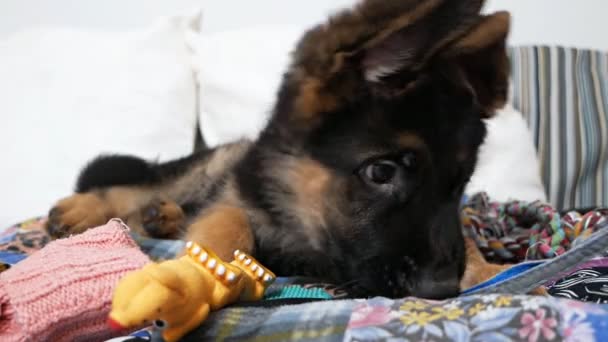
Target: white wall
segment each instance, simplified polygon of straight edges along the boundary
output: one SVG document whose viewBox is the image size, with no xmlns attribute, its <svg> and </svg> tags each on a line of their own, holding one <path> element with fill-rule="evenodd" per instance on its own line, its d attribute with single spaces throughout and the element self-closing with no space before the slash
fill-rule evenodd
<svg viewBox="0 0 608 342">
<path fill-rule="evenodd" d="M 344 7 L 357 2 L 354 0 L 207 0 L 205 4 L 206 29 L 209 31 L 215 31 L 227 28 L 235 28 L 249 25 L 270 24 L 311 25 L 321 21 L 330 13 L 337 9 Z"/>
<path fill-rule="evenodd" d="M 204 8 L 205 18 L 205 30 L 210 31 L 218 31 L 252 25 L 277 24 L 309 25 L 320 21 L 332 10 L 355 2 L 355 0 L 309 0 L 303 1 L 279 0 L 105 0 L 0 0 L 0 37 L 21 29 L 30 27 L 65 26 L 119 30 L 147 25 L 157 17 L 163 15 L 170 15 L 198 8 Z"/>
<path fill-rule="evenodd" d="M 36 26 L 71 26 L 119 30 L 132 27 L 143 26 L 153 21 L 156 16 L 177 13 L 198 7 L 205 8 L 205 30 L 210 31 L 217 31 L 245 26 L 267 24 L 283 24 L 310 25 L 321 20 L 332 10 L 355 2 L 355 0 L 201 0 L 0 0 L 0 37 L 20 29 Z M 488 0 L 486 11 L 506 9 L 513 13 L 512 43 L 517 44 L 543 43 L 582 47 L 591 47 L 608 50 L 608 0 Z"/>
<path fill-rule="evenodd" d="M 156 17 L 163 13 L 183 10 L 200 1 L 186 0 L 148 0 L 142 1 L 122 0 L 0 0 L 0 35 L 6 35 L 19 30 L 34 27 L 58 26 L 96 28 L 121 30 L 127 28 L 143 26 L 149 23 Z"/>
<path fill-rule="evenodd" d="M 533 44 L 544 43 L 586 48 L 594 48 L 608 51 L 608 0 L 488 0 L 486 11 L 493 11 L 505 9 L 511 11 L 513 23 L 511 37 L 511 44 Z"/>
</svg>

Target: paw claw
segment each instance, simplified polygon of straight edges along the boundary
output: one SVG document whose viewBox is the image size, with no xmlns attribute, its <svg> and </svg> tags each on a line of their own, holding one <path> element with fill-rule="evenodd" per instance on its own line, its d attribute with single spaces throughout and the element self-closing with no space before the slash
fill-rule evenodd
<svg viewBox="0 0 608 342">
<path fill-rule="evenodd" d="M 150 202 L 150 204 L 142 209 L 141 214 L 143 228 L 153 237 L 164 238 L 174 238 L 179 231 L 185 219 L 183 211 L 179 205 L 173 202 L 169 202 L 160 200 Z"/>
<path fill-rule="evenodd" d="M 149 206 L 149 207 L 145 209 L 144 217 L 144 221 L 146 221 L 146 222 L 154 219 L 158 217 L 159 215 L 159 209 L 154 206 Z"/>
<path fill-rule="evenodd" d="M 94 194 L 90 193 L 76 194 L 59 201 L 48 213 L 48 219 L 45 227 L 50 236 L 57 239 L 84 232 L 87 229 L 105 224 L 110 218 L 107 214 L 106 204 L 101 198 Z"/>
<path fill-rule="evenodd" d="M 59 216 L 59 209 L 56 207 L 54 207 L 49 211 L 48 216 L 50 218 L 54 218 L 58 216 Z"/>
</svg>

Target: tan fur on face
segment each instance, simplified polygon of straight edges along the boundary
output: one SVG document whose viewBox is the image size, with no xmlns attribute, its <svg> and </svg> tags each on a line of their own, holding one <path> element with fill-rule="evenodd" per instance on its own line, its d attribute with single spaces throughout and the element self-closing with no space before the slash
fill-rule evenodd
<svg viewBox="0 0 608 342">
<path fill-rule="evenodd" d="M 320 248 L 320 241 L 323 230 L 327 225 L 327 212 L 329 209 L 327 203 L 332 203 L 334 197 L 329 192 L 330 185 L 334 181 L 331 172 L 319 163 L 311 159 L 305 158 L 300 159 L 294 158 L 280 160 L 278 164 L 273 167 L 277 170 L 274 177 L 283 185 L 281 187 L 288 193 L 287 197 L 282 193 L 272 194 L 278 208 L 289 207 L 285 212 L 292 213 L 294 222 L 298 222 L 305 231 L 312 244 Z"/>
<path fill-rule="evenodd" d="M 418 135 L 413 133 L 405 132 L 398 135 L 396 142 L 401 148 L 414 150 L 416 151 L 425 150 L 427 147 L 423 139 Z"/>
<path fill-rule="evenodd" d="M 296 100 L 296 113 L 298 113 L 300 119 L 309 120 L 314 118 L 315 114 L 333 111 L 337 106 L 337 101 L 331 94 L 322 92 L 323 83 L 318 79 L 310 77 L 300 83 L 299 95 Z"/>
<path fill-rule="evenodd" d="M 327 188 L 331 178 L 329 171 L 318 163 L 311 160 L 305 159 L 297 162 L 288 172 L 288 177 L 291 179 L 295 197 L 294 209 L 301 212 L 299 216 L 305 218 L 304 222 L 310 227 L 320 227 L 325 226 L 325 205 Z"/>
</svg>

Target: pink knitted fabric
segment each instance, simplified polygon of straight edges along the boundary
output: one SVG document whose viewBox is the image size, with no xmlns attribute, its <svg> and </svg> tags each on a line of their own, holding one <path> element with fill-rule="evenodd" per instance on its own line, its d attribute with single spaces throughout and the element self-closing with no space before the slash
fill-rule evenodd
<svg viewBox="0 0 608 342">
<path fill-rule="evenodd" d="M 0 274 L 0 340 L 5 342 L 14 341 L 102 341 L 116 336 L 106 325 L 107 317 L 109 313 L 113 290 L 119 279 L 128 272 L 140 268 L 149 262 L 148 256 L 142 253 L 130 237 L 126 226 L 118 220 L 112 220 L 108 224 L 69 238 L 51 242 L 46 247 L 35 253 L 12 268 Z"/>
</svg>

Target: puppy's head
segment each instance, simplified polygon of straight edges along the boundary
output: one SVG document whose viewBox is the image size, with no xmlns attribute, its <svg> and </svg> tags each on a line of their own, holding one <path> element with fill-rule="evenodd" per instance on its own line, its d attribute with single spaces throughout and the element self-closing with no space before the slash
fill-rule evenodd
<svg viewBox="0 0 608 342">
<path fill-rule="evenodd" d="M 505 44 L 509 23 L 509 14 L 479 15 L 483 0 L 404 0 L 400 1 L 368 0 L 306 33 L 295 51 L 293 64 L 285 76 L 273 118 L 261 139 L 284 142 L 276 146 L 297 157 L 287 165 L 288 184 L 297 200 L 298 215 L 309 241 L 299 244 L 327 257 L 324 274 L 337 282 L 353 282 L 370 294 L 439 298 L 457 294 L 464 269 L 464 250 L 459 218 L 459 204 L 464 188 L 474 169 L 478 150 L 486 132 L 482 119 L 490 117 L 506 100 L 508 84 L 507 58 Z"/>
</svg>

